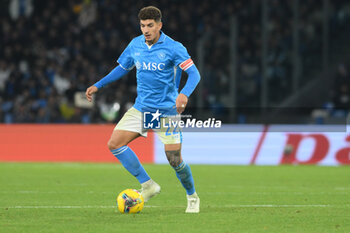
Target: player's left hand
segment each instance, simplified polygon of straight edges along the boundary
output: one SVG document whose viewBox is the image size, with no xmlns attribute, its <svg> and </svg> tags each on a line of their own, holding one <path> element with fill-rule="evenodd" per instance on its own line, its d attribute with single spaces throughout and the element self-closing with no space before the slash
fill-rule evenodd
<svg viewBox="0 0 350 233">
<path fill-rule="evenodd" d="M 188 97 L 185 95 L 181 93 L 180 93 L 177 98 L 176 100 L 176 104 L 177 112 L 180 114 L 184 111 L 188 101 Z"/>
<path fill-rule="evenodd" d="M 86 97 L 89 102 L 92 102 L 92 95 L 98 91 L 98 88 L 97 87 L 93 85 L 94 86 L 89 86 L 91 87 L 87 88 L 85 95 L 86 93 Z"/>
</svg>

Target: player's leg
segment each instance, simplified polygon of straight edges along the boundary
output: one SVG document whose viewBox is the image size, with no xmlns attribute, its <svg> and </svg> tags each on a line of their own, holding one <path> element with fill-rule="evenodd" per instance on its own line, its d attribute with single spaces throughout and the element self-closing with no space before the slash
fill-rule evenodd
<svg viewBox="0 0 350 233">
<path fill-rule="evenodd" d="M 149 176 L 141 164 L 138 158 L 134 152 L 126 145 L 141 135 L 142 136 L 147 136 L 147 132 L 145 132 L 141 129 L 142 117 L 142 113 L 134 108 L 129 109 L 118 123 L 114 130 L 108 143 L 108 147 L 115 157 L 117 157 L 122 164 L 131 174 L 137 178 L 141 185 L 142 189 L 141 193 L 143 196 L 145 201 L 147 201 L 152 197 L 160 193 L 160 186 L 153 181 Z"/>
<path fill-rule="evenodd" d="M 186 213 L 197 213 L 199 212 L 200 200 L 195 190 L 194 182 L 190 166 L 183 161 L 181 154 L 181 143 L 177 143 L 179 144 L 165 144 L 165 152 L 170 165 L 175 169 L 176 175 L 185 189 L 186 190 L 188 203 L 187 206 Z"/>
<path fill-rule="evenodd" d="M 190 167 L 183 160 L 181 154 L 181 145 L 180 143 L 178 144 L 166 144 L 164 145 L 165 151 L 165 153 L 170 165 L 172 166 L 175 171 L 178 178 L 182 184 L 186 191 L 187 195 L 192 195 L 195 191 L 194 182 L 191 171 Z"/>
<path fill-rule="evenodd" d="M 111 152 L 132 175 L 136 177 L 140 184 L 144 183 L 150 179 L 150 178 L 144 169 L 135 153 L 126 145 L 141 135 L 139 133 L 122 130 L 114 130 L 108 143 L 108 147 Z"/>
<path fill-rule="evenodd" d="M 185 189 L 186 190 L 188 203 L 187 206 L 186 213 L 198 213 L 199 211 L 200 200 L 195 190 L 194 182 L 190 166 L 184 162 L 181 155 L 182 135 L 181 128 L 177 127 L 170 123 L 170 121 L 177 121 L 181 119 L 177 116 L 173 117 L 168 117 L 162 118 L 162 126 L 167 126 L 158 130 L 154 130 L 164 145 L 166 155 L 168 160 L 170 164 L 174 169 L 179 180 Z"/>
</svg>

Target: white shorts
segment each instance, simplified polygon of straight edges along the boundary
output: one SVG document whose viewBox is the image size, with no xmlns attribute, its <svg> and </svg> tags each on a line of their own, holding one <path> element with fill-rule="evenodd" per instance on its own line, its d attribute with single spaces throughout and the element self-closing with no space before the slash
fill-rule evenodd
<svg viewBox="0 0 350 233">
<path fill-rule="evenodd" d="M 118 123 L 114 129 L 115 130 L 122 130 L 134 132 L 140 133 L 139 134 L 144 137 L 147 137 L 147 133 L 149 129 L 145 129 L 143 126 L 143 114 L 139 111 L 133 107 L 126 112 L 122 118 Z M 164 126 L 163 121 L 169 122 L 170 117 L 162 117 L 161 120 L 161 129 L 151 129 L 156 133 L 163 144 L 177 144 L 182 143 L 182 133 L 181 128 L 172 126 L 164 127 Z"/>
</svg>

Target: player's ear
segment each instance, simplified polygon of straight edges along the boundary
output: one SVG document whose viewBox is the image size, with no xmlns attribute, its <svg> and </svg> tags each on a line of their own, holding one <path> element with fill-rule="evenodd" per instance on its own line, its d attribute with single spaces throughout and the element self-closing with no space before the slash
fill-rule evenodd
<svg viewBox="0 0 350 233">
<path fill-rule="evenodd" d="M 161 30 L 162 26 L 162 22 L 159 22 L 158 27 L 159 25 L 159 30 Z"/>
</svg>

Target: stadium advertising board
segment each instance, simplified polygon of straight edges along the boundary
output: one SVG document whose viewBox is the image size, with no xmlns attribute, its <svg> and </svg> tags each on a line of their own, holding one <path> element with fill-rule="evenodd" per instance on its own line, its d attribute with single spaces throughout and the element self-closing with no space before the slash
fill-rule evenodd
<svg viewBox="0 0 350 233">
<path fill-rule="evenodd" d="M 303 125 L 288 126 L 278 125 L 269 126 L 257 125 L 253 126 L 243 125 L 223 125 L 223 132 L 183 132 L 183 138 L 184 142 L 182 154 L 188 163 L 195 164 L 206 164 L 269 165 L 294 164 L 341 165 L 350 164 L 350 126 L 346 128 L 325 126 L 313 126 L 307 127 Z M 0 161 L 37 161 L 60 162 L 118 162 L 109 151 L 106 144 L 113 129 L 113 125 L 0 125 Z M 153 133 L 149 133 L 147 138 L 140 138 L 129 145 L 144 163 L 152 163 L 167 164 L 168 162 L 164 153 L 164 146 Z"/>
</svg>

